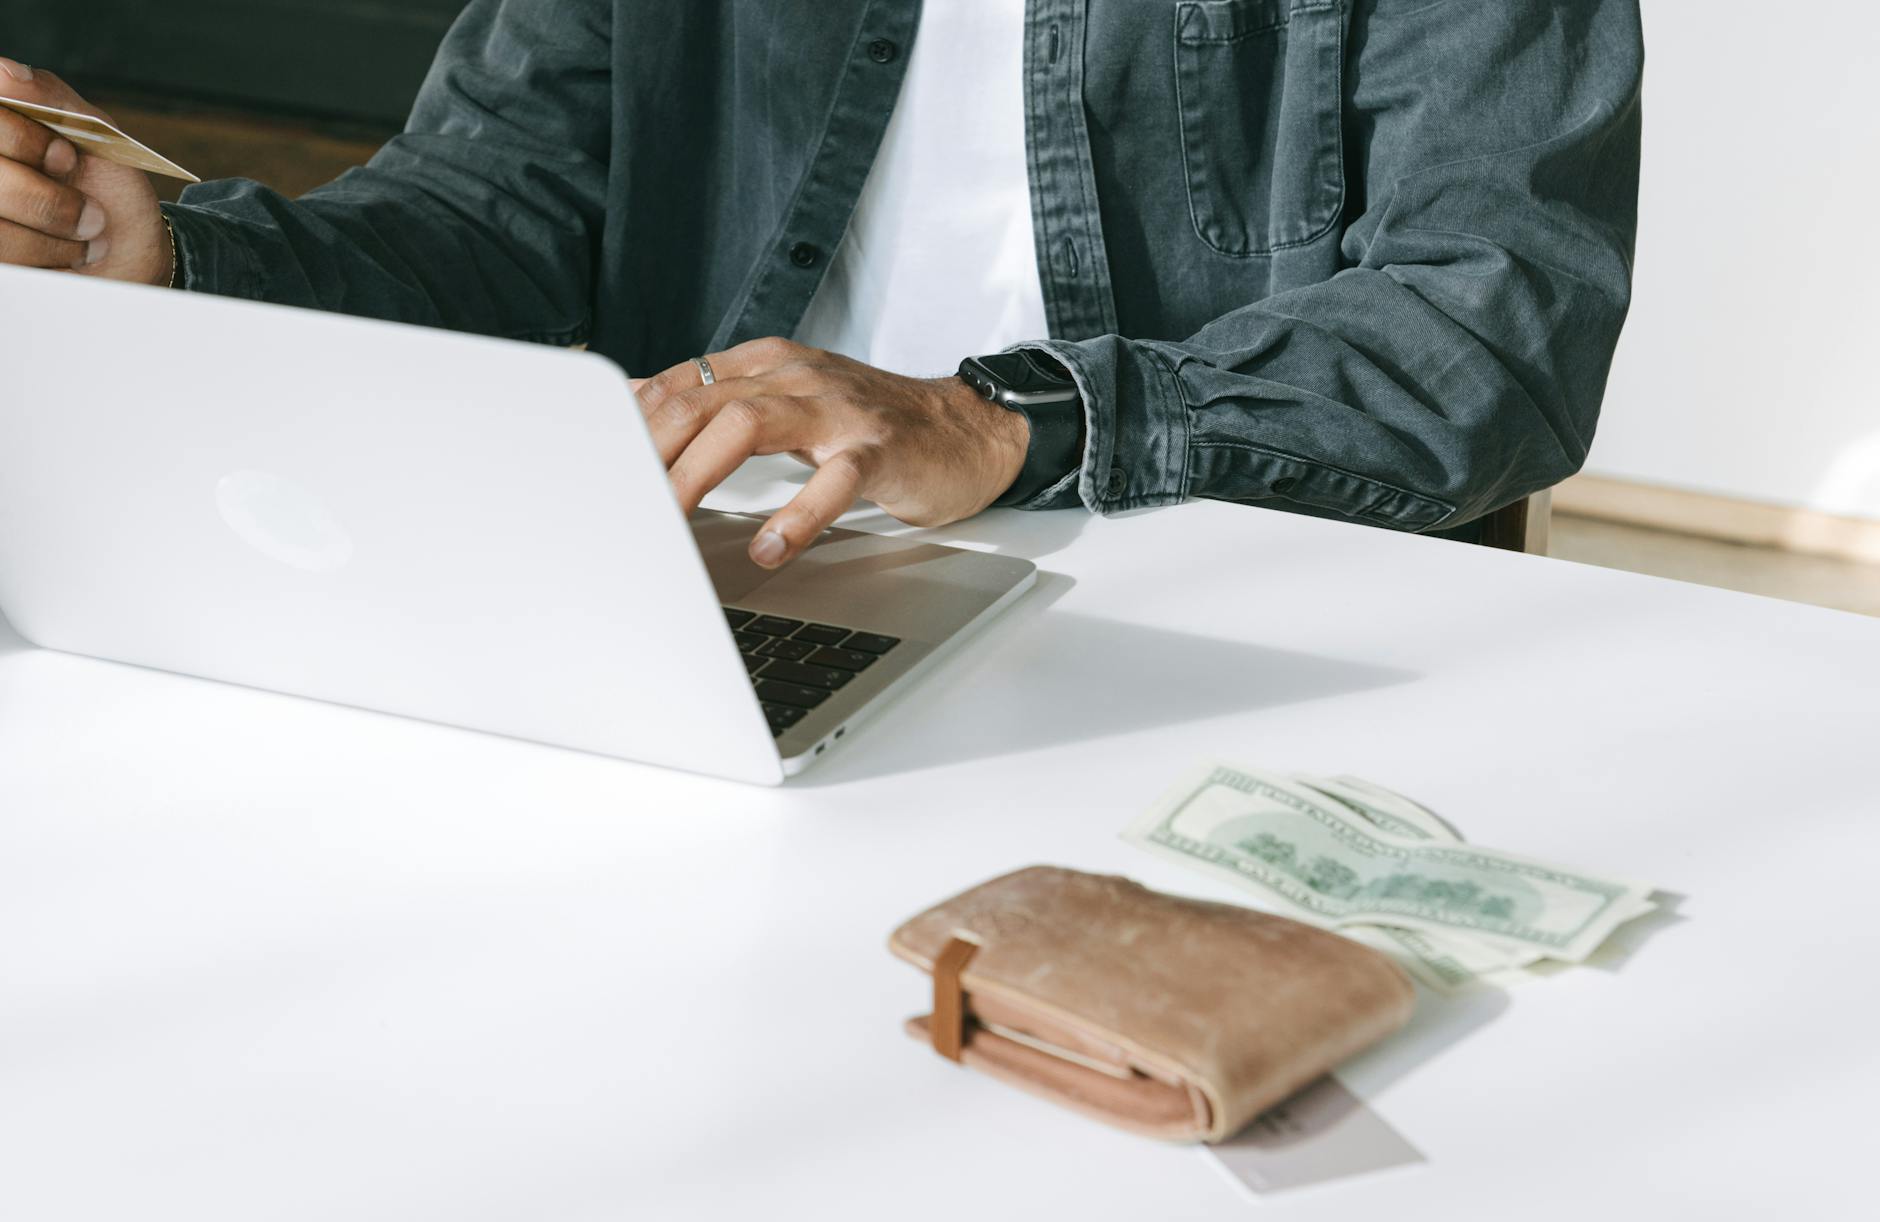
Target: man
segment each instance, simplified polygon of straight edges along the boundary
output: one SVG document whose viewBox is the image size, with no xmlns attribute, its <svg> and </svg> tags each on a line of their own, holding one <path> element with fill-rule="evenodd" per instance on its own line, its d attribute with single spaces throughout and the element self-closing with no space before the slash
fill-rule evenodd
<svg viewBox="0 0 1880 1222">
<path fill-rule="evenodd" d="M 792 452 L 818 471 L 751 545 L 757 563 L 784 564 L 862 495 L 911 524 L 940 525 L 1000 504 L 1113 512 L 1208 496 L 1422 531 L 1450 531 L 1577 470 L 1584 458 L 1629 298 L 1637 184 L 1642 48 L 1635 0 L 864 0 L 473 0 L 444 45 L 407 128 L 368 165 L 295 202 L 247 181 L 206 184 L 161 211 L 142 176 L 83 156 L 30 123 L 0 112 L 0 260 L 559 344 L 584 342 L 633 371 L 666 370 L 639 386 L 650 428 L 688 509 L 751 454 Z M 920 378 L 1011 346 L 1036 355 L 1023 379 L 1062 383 L 1061 401 L 1008 411 L 958 378 Z M 0 93 L 68 108 L 84 105 L 56 76 L 5 62 Z"/>
</svg>

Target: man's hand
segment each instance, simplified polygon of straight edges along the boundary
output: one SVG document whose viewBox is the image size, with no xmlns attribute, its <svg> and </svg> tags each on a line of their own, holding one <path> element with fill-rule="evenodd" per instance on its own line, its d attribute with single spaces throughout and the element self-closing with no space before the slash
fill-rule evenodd
<svg viewBox="0 0 1880 1222">
<path fill-rule="evenodd" d="M 750 456 L 786 452 L 818 469 L 801 491 L 762 527 L 749 549 L 754 563 L 773 569 L 796 557 L 862 496 L 911 526 L 939 526 L 978 514 L 1008 489 L 1021 472 L 1030 436 L 1026 418 L 982 398 L 958 378 L 914 379 L 891 374 L 844 357 L 774 338 L 754 341 L 708 358 L 717 382 L 706 387 L 696 363 L 688 362 L 635 385 L 648 423 L 681 505 L 688 513 Z"/>
<path fill-rule="evenodd" d="M 8 111 L 0 110 L 0 263 L 78 271 L 82 274 L 153 284 L 168 284 L 172 276 L 172 253 L 156 197 L 145 173 L 81 154 L 73 144 L 39 124 Z M 89 105 L 56 76 L 0 57 L 0 95 L 109 119 Z"/>
</svg>

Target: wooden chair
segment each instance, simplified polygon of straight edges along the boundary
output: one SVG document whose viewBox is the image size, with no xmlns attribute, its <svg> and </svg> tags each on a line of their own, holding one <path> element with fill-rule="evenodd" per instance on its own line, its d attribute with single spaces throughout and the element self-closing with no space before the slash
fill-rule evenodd
<svg viewBox="0 0 1880 1222">
<path fill-rule="evenodd" d="M 1551 513 L 1551 490 L 1544 490 L 1496 510 L 1481 520 L 1481 532 L 1478 541 L 1481 545 L 1540 555 L 1547 554 Z"/>
</svg>

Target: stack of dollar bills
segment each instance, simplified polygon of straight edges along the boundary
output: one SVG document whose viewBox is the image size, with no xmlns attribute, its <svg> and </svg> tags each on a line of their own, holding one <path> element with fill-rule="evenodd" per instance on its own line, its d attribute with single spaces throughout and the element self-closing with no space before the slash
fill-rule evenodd
<svg viewBox="0 0 1880 1222">
<path fill-rule="evenodd" d="M 1653 910 L 1652 887 L 1470 845 L 1435 813 L 1403 796 L 1355 777 L 1281 776 L 1213 764 L 1187 778 L 1123 835 L 1124 840 L 1254 892 L 1265 909 L 1333 929 L 1387 952 L 1420 980 L 1443 991 L 1515 983 L 1588 958 L 1620 924 Z"/>
</svg>

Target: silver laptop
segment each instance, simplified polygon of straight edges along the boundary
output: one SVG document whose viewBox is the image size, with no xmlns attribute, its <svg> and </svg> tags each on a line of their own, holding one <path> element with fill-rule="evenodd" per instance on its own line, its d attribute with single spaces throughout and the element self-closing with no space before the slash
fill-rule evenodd
<svg viewBox="0 0 1880 1222">
<path fill-rule="evenodd" d="M 1035 567 L 1022 560 L 836 529 L 779 574 L 759 569 L 744 556 L 759 519 L 706 512 L 683 519 L 620 369 L 594 355 L 43 272 L 0 267 L 0 327 L 10 358 L 0 401 L 0 612 L 38 645 L 751 782 L 775 784 L 823 754 L 1033 583 Z"/>
</svg>

